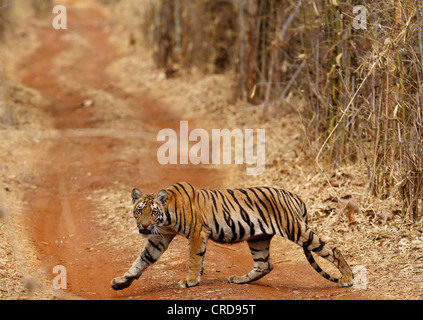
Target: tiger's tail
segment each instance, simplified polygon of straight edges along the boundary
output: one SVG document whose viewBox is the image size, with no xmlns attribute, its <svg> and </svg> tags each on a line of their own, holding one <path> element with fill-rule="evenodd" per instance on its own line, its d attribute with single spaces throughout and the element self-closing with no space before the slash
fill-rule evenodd
<svg viewBox="0 0 423 320">
<path fill-rule="evenodd" d="M 307 247 L 303 246 L 303 250 L 306 257 L 311 266 L 316 270 L 316 272 L 326 279 L 336 283 L 340 282 L 339 281 L 339 279 L 331 276 L 321 269 L 320 267 L 315 260 L 310 250 L 307 249 Z M 302 209 L 302 217 L 306 224 L 308 223 L 308 219 L 307 210 L 305 206 Z"/>
<path fill-rule="evenodd" d="M 336 283 L 340 282 L 338 278 L 334 278 L 326 273 L 326 272 L 322 270 L 315 260 L 310 250 L 309 250 L 305 247 L 303 247 L 303 250 L 306 257 L 311 266 L 323 277 L 326 279 Z"/>
</svg>

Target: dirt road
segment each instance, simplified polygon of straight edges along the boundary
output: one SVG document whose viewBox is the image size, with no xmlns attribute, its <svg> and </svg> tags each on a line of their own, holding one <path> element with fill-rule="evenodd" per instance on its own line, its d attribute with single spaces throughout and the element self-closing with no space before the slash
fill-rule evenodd
<svg viewBox="0 0 423 320">
<path fill-rule="evenodd" d="M 116 293 L 109 286 L 111 279 L 125 272 L 142 248 L 143 240 L 139 239 L 139 246 L 125 245 L 125 238 L 134 236 L 131 229 L 119 234 L 99 223 L 99 212 L 108 211 L 98 199 L 123 189 L 128 191 L 128 205 L 124 213 L 130 216 L 129 192 L 135 185 L 147 193 L 183 180 L 203 188 L 217 188 L 225 186 L 224 171 L 196 166 L 161 167 L 156 158 L 157 143 L 155 137 L 161 128 L 178 126 L 182 115 L 143 93 L 128 93 L 106 69 L 117 57 L 117 49 L 109 40 L 109 30 L 114 27 L 105 11 L 95 7 L 69 7 L 68 8 L 68 31 L 54 30 L 48 22 L 36 30 L 41 46 L 18 66 L 18 75 L 24 85 L 35 89 L 50 102 L 44 113 L 53 120 L 54 127 L 46 129 L 36 146 L 31 161 L 33 169 L 25 174 L 35 187 L 25 190 L 30 211 L 25 218 L 25 224 L 42 263 L 50 272 L 57 265 L 65 265 L 67 272 L 67 292 L 85 299 L 358 299 L 366 297 L 352 288 L 342 289 L 322 278 L 309 266 L 300 249 L 283 239 L 274 239 L 271 252 L 275 267 L 273 272 L 255 283 L 247 285 L 235 285 L 227 283 L 226 278 L 234 274 L 245 274 L 252 266 L 252 259 L 246 244 L 223 246 L 209 243 L 201 285 L 190 289 L 178 289 L 176 283 L 187 274 L 187 241 L 181 237 L 176 238 L 162 259 L 129 288 Z M 121 239 L 120 245 L 112 245 L 110 238 Z"/>
</svg>

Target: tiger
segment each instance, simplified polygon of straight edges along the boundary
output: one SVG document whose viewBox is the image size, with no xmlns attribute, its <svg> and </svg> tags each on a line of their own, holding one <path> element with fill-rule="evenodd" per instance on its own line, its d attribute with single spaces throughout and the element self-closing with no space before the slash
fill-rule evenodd
<svg viewBox="0 0 423 320">
<path fill-rule="evenodd" d="M 344 287 L 352 286 L 354 275 L 339 249 L 332 249 L 308 227 L 307 210 L 305 204 L 297 195 L 279 188 L 265 186 L 220 190 L 197 189 L 187 182 L 179 182 L 165 189 L 143 196 L 140 190 L 135 187 L 132 191 L 133 213 L 140 234 L 147 238 L 144 248 L 131 267 L 124 275 L 113 279 L 110 284 L 114 290 L 121 290 L 129 287 L 133 281 L 139 278 L 146 268 L 155 263 L 166 250 L 174 237 L 179 234 L 188 238 L 189 248 L 188 271 L 186 278 L 178 282 L 178 287 L 187 288 L 199 285 L 202 273 L 208 240 L 211 239 L 219 243 L 234 243 L 246 240 L 254 261 L 253 269 L 246 274 L 240 276 L 234 275 L 227 279 L 229 283 L 243 284 L 258 280 L 273 270 L 273 266 L 269 253 L 270 242 L 274 235 L 282 236 L 301 246 L 310 265 L 323 277 Z M 332 262 L 342 274 L 342 278 L 334 278 L 321 269 L 313 258 L 312 252 Z"/>
</svg>

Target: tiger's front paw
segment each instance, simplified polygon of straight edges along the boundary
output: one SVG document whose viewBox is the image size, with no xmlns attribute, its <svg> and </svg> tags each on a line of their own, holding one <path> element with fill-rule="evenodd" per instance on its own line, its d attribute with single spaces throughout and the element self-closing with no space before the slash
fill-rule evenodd
<svg viewBox="0 0 423 320">
<path fill-rule="evenodd" d="M 178 287 L 181 288 L 187 288 L 191 287 L 196 286 L 199 284 L 199 281 L 193 280 L 182 280 L 178 282 Z"/>
<path fill-rule="evenodd" d="M 124 276 L 118 277 L 113 279 L 110 284 L 113 289 L 116 290 L 121 290 L 129 287 L 135 279 L 135 276 L 125 275 Z"/>
</svg>

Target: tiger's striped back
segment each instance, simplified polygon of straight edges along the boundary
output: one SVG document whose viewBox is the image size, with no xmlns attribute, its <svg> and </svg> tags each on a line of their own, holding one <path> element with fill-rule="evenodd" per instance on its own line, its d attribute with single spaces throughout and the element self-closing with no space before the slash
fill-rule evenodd
<svg viewBox="0 0 423 320">
<path fill-rule="evenodd" d="M 297 196 L 280 189 L 265 187 L 253 187 L 255 188 L 216 190 L 199 190 L 196 198 L 198 206 L 201 210 L 208 227 L 211 229 L 211 238 L 219 242 L 230 243 L 242 241 L 267 235 L 280 235 L 294 241 L 298 238 L 301 231 L 301 226 L 294 222 L 302 219 L 304 204 Z"/>
</svg>

